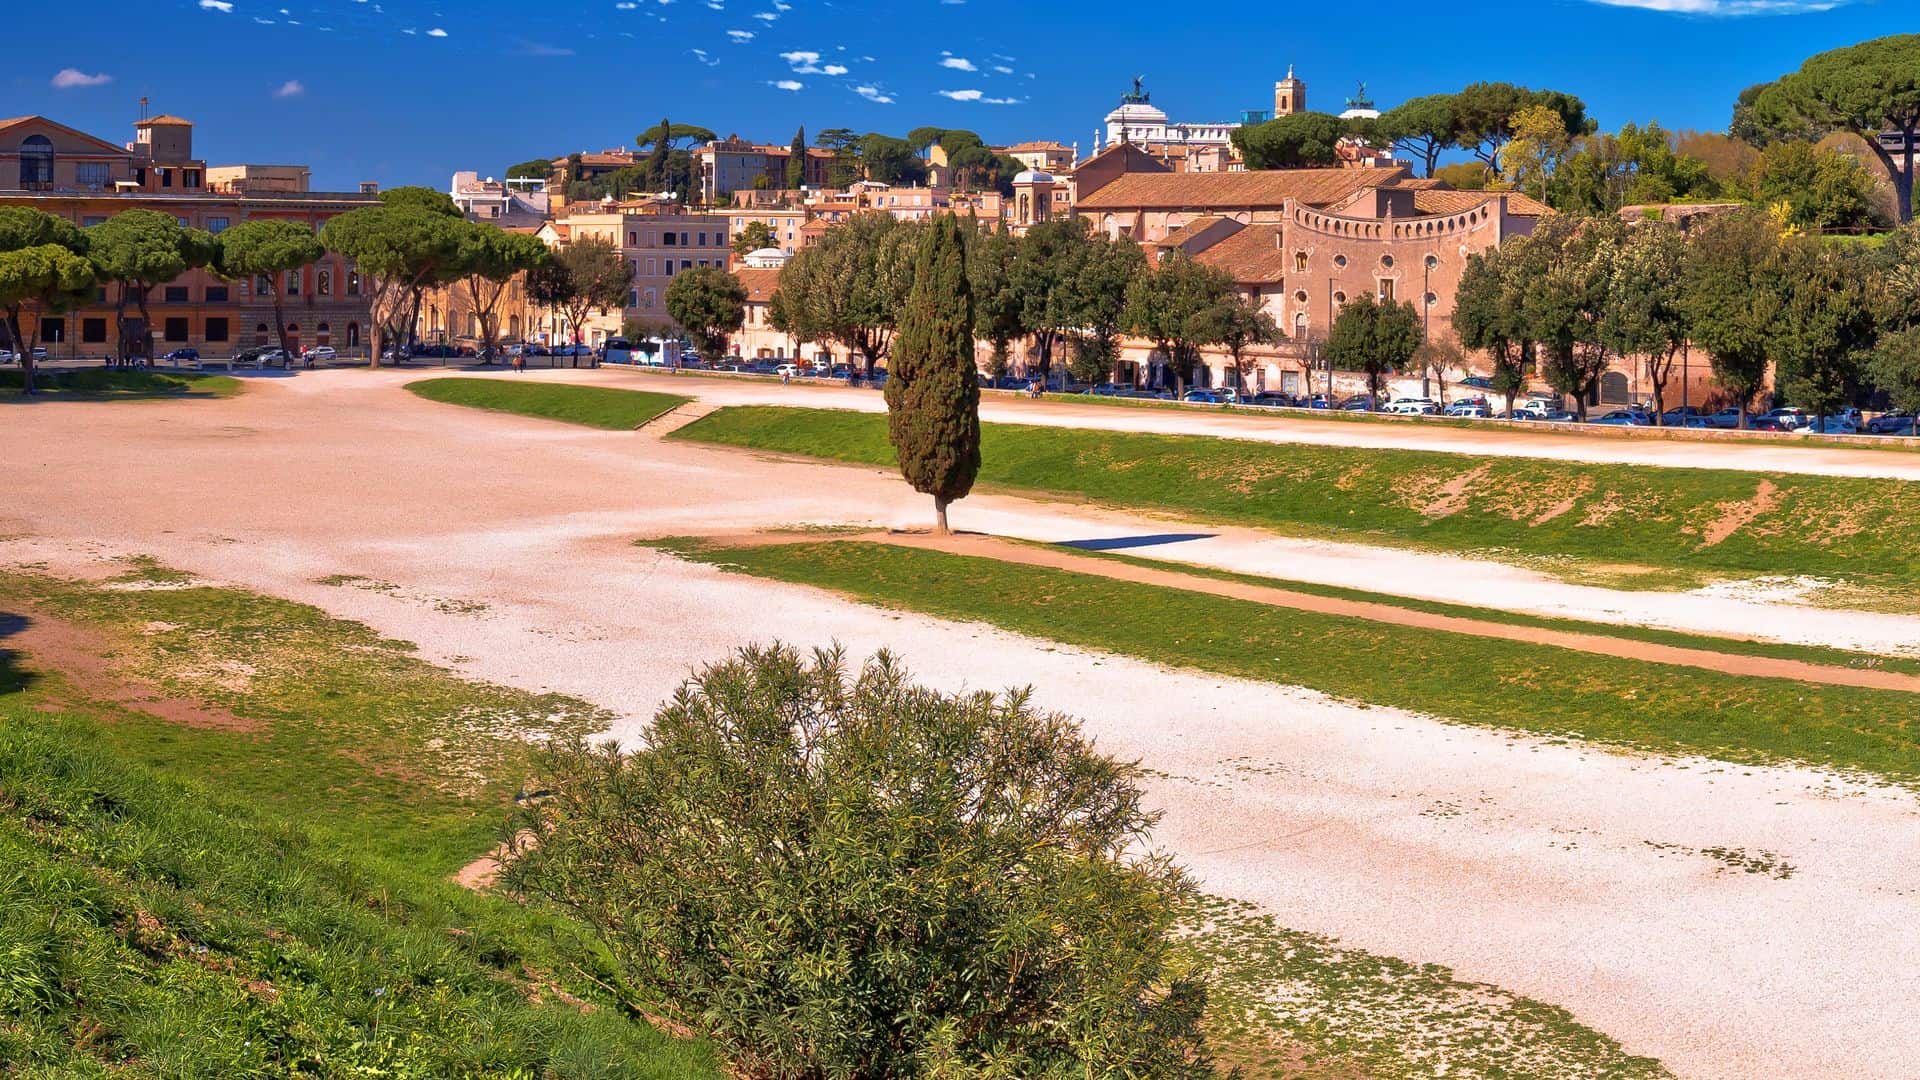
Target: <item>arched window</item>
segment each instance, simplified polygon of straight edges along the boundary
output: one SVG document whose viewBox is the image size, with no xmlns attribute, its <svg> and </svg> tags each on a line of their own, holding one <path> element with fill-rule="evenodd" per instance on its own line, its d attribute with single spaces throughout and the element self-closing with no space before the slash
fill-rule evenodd
<svg viewBox="0 0 1920 1080">
<path fill-rule="evenodd" d="M 300 328 L 298 324 L 288 324 L 286 328 L 286 336 L 288 345 L 291 351 L 299 349 L 299 338 Z"/>
<path fill-rule="evenodd" d="M 1294 335 L 1296 339 L 1305 339 L 1308 333 L 1309 321 L 1307 314 L 1303 312 L 1296 314 L 1294 321 Z"/>
<path fill-rule="evenodd" d="M 357 322 L 350 322 L 347 329 L 347 344 L 350 349 L 359 345 L 359 339 L 360 331 Z"/>
<path fill-rule="evenodd" d="M 25 189 L 51 188 L 54 176 L 54 151 L 52 141 L 43 135 L 32 135 L 23 140 L 19 149 L 20 186 Z"/>
<path fill-rule="evenodd" d="M 331 341 L 331 337 L 330 324 L 323 322 L 318 325 L 316 329 L 316 345 L 330 345 Z"/>
<path fill-rule="evenodd" d="M 267 344 L 269 335 L 269 326 L 263 322 L 256 325 L 256 345 L 263 346 Z"/>
<path fill-rule="evenodd" d="M 1628 377 L 1623 373 L 1616 371 L 1602 373 L 1599 386 L 1601 404 L 1630 404 L 1630 390 Z"/>
<path fill-rule="evenodd" d="M 1294 259 L 1296 272 L 1306 272 L 1309 267 L 1309 256 L 1307 251 L 1303 250 L 1295 251 L 1295 257 Z"/>
<path fill-rule="evenodd" d="M 509 336 L 515 339 L 519 338 L 521 334 L 521 323 L 520 316 L 516 314 L 509 317 Z"/>
</svg>

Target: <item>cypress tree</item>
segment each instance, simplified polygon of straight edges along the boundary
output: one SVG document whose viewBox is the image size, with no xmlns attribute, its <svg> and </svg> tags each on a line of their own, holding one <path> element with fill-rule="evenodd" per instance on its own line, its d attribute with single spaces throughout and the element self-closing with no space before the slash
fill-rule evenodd
<svg viewBox="0 0 1920 1080">
<path fill-rule="evenodd" d="M 980 467 L 979 393 L 973 347 L 973 305 L 966 264 L 967 238 L 958 217 L 946 213 L 925 229 L 915 261 L 914 275 L 893 348 L 885 394 L 889 410 L 889 435 L 904 477 L 916 491 L 934 496 L 938 534 L 948 534 L 947 505 L 968 495 Z"/>
<path fill-rule="evenodd" d="M 785 186 L 788 190 L 798 190 L 804 185 L 807 148 L 803 126 L 797 130 L 790 148 L 790 155 L 786 165 Z"/>
</svg>

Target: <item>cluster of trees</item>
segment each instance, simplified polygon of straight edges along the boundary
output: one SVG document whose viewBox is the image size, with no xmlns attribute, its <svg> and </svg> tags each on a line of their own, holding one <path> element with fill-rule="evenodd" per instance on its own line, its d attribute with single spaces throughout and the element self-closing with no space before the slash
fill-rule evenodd
<svg viewBox="0 0 1920 1080">
<path fill-rule="evenodd" d="M 1613 360 L 1636 356 L 1643 365 L 1656 413 L 1666 410 L 1666 388 L 1684 351 L 1695 347 L 1707 355 L 1719 386 L 1743 410 L 1751 405 L 1771 372 L 1785 399 L 1818 415 L 1828 415 L 1878 389 L 1903 406 L 1920 401 L 1920 295 L 1920 227 L 1905 225 L 1885 245 L 1837 245 L 1782 228 L 1777 215 L 1750 210 L 1710 217 L 1685 232 L 1661 220 L 1626 225 L 1612 218 L 1547 217 L 1532 234 L 1470 258 L 1460 286 L 1453 324 L 1463 343 L 1493 359 L 1495 388 L 1511 404 L 1532 365 L 1555 391 L 1573 397 L 1581 413 Z"/>
<path fill-rule="evenodd" d="M 631 192 L 672 192 L 683 202 L 690 201 L 698 188 L 698 173 L 691 152 L 694 147 L 717 138 L 712 130 L 698 125 L 673 123 L 666 119 L 635 137 L 636 146 L 645 154 L 638 163 L 591 177 L 581 177 L 581 154 L 569 154 L 560 172 L 569 201 L 595 201 L 607 196 L 624 200 Z M 505 174 L 508 179 L 553 179 L 557 171 L 551 159 L 536 158 L 510 166 Z"/>
<path fill-rule="evenodd" d="M 1028 371 L 1046 379 L 1058 364 L 1080 381 L 1101 381 L 1113 373 L 1121 335 L 1131 334 L 1153 341 L 1178 389 L 1185 390 L 1203 346 L 1226 346 L 1238 364 L 1245 348 L 1280 339 L 1279 327 L 1225 273 L 1176 251 L 1151 261 L 1138 245 L 1092 232 L 1082 218 L 1046 221 L 1020 236 L 989 230 L 971 239 L 968 263 L 973 333 L 992 347 L 989 370 L 997 375 L 1005 371 L 1013 341 L 1031 339 Z M 801 342 L 831 342 L 861 356 L 868 370 L 888 359 L 912 282 L 912 254 L 928 224 L 901 222 L 884 213 L 866 213 L 827 233 L 818 245 L 802 251 L 784 270 L 770 309 L 771 325 Z"/>
<path fill-rule="evenodd" d="M 329 220 L 318 233 L 301 222 L 266 218 L 244 221 L 216 235 L 180 225 L 174 216 L 150 210 L 129 210 L 85 230 L 64 219 L 27 207 L 0 208 L 0 309 L 5 315 L 5 338 L 25 355 L 27 390 L 32 391 L 31 348 L 39 342 L 37 321 L 30 327 L 22 316 L 28 308 L 50 316 L 94 302 L 97 289 L 106 288 L 115 308 L 120 358 L 143 353 L 149 342 L 130 340 L 135 326 L 153 326 L 147 302 L 152 290 L 201 267 L 226 280 L 251 280 L 273 305 L 276 340 L 289 349 L 283 296 L 285 277 L 333 251 L 352 261 L 372 310 L 373 355 L 376 363 L 388 342 L 415 340 L 420 302 L 429 290 L 449 285 L 466 290 L 489 351 L 497 344 L 499 307 L 513 276 L 548 265 L 548 249 L 536 238 L 465 220 L 447 194 L 416 186 L 385 191 L 378 205 L 360 208 Z M 140 314 L 137 324 L 126 317 L 130 306 Z"/>
</svg>

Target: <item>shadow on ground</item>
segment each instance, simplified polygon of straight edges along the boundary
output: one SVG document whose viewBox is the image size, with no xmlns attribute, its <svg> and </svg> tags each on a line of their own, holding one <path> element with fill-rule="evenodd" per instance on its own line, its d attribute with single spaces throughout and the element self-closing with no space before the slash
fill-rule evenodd
<svg viewBox="0 0 1920 1080">
<path fill-rule="evenodd" d="M 1213 538 L 1216 534 L 1188 533 L 1168 533 L 1137 536 L 1065 541 L 1061 542 L 1059 546 L 1091 551 L 1110 551 L 1159 546 Z"/>
</svg>

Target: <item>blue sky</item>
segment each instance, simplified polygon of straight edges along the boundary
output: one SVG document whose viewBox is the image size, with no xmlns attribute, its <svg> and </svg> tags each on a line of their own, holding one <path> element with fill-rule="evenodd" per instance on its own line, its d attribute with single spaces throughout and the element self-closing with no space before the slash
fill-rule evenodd
<svg viewBox="0 0 1920 1080">
<path fill-rule="evenodd" d="M 1271 85 L 1292 63 L 1309 87 L 1309 106 L 1337 110 L 1361 79 L 1380 106 L 1487 78 L 1579 93 L 1605 128 L 1655 118 L 1669 127 L 1722 128 L 1739 89 L 1791 69 L 1812 52 L 1915 28 L 1920 3 L 1783 0 L 1592 0 L 1284 5 L 1267 0 L 1228 0 L 1203 6 L 1130 0 L 444 0 L 120 0 L 84 5 L 25 1 L 9 11 L 10 60 L 0 78 L 0 115 L 39 113 L 122 142 L 145 94 L 157 110 L 196 120 L 199 153 L 215 163 L 310 163 L 317 188 L 349 189 L 361 179 L 442 186 L 459 167 L 496 175 L 523 159 L 624 145 L 663 116 L 761 140 L 787 142 L 798 124 L 903 133 L 919 125 L 973 128 L 992 141 L 1049 138 L 1088 147 L 1096 128 L 1136 73 L 1173 120 L 1223 120 L 1271 104 Z"/>
</svg>

